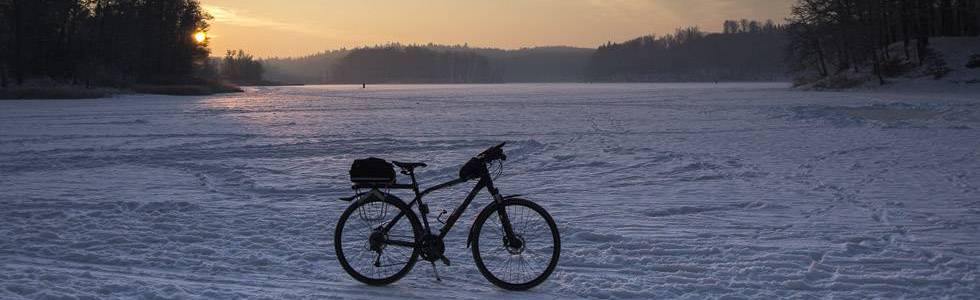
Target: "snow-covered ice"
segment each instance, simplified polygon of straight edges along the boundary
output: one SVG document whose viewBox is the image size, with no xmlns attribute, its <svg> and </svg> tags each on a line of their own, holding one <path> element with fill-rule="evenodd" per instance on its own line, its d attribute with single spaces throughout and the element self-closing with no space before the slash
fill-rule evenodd
<svg viewBox="0 0 980 300">
<path fill-rule="evenodd" d="M 785 84 L 554 84 L 526 85 L 328 86 L 252 88 L 246 93 L 204 97 L 129 96 L 82 101 L 0 101 L 0 298 L 390 298 L 727 298 L 979 298 L 980 287 L 980 92 L 806 92 L 789 90 Z M 453 267 L 439 267 L 444 280 L 436 283 L 429 265 L 419 264 L 406 278 L 388 287 L 369 287 L 352 280 L 337 263 L 331 243 L 336 219 L 348 203 L 334 200 L 350 194 L 347 172 L 351 160 L 371 155 L 390 159 L 426 161 L 430 166 L 419 173 L 424 187 L 451 179 L 466 158 L 499 141 L 508 141 L 508 160 L 497 184 L 504 194 L 521 193 L 543 205 L 555 216 L 562 232 L 563 252 L 555 275 L 530 292 L 506 292 L 495 287 L 478 274 L 464 241 L 470 221 L 489 200 L 481 194 L 446 242 Z M 449 210 L 464 197 L 469 185 L 434 194 L 429 203 Z"/>
</svg>

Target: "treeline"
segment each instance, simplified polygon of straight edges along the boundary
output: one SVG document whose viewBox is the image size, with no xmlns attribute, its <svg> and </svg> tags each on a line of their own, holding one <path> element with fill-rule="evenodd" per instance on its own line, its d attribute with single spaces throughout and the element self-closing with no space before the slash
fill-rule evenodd
<svg viewBox="0 0 980 300">
<path fill-rule="evenodd" d="M 980 1 L 976 0 L 798 0 L 793 7 L 788 28 L 791 38 L 788 57 L 793 71 L 804 81 L 823 78 L 844 72 L 867 72 L 875 75 L 882 84 L 884 77 L 892 75 L 911 65 L 931 63 L 942 64 L 942 59 L 935 59 L 928 49 L 930 37 L 947 36 L 976 36 L 980 30 Z M 940 74 L 942 65 L 937 67 Z"/>
<path fill-rule="evenodd" d="M 584 72 L 589 58 L 595 50 L 591 49 L 561 46 L 525 48 L 508 50 L 489 48 L 471 48 L 475 53 L 488 57 L 491 66 L 502 82 L 584 82 Z"/>
<path fill-rule="evenodd" d="M 218 72 L 222 78 L 231 82 L 244 85 L 256 85 L 264 83 L 263 76 L 264 68 L 260 61 L 256 60 L 252 55 L 247 53 L 243 50 L 227 50 L 223 59 L 221 59 L 219 65 L 220 71 Z"/>
<path fill-rule="evenodd" d="M 746 20 L 724 22 L 722 33 L 707 33 L 696 27 L 678 29 L 675 33 L 659 37 L 651 35 L 620 43 L 608 43 L 599 47 L 591 57 L 586 70 L 586 78 L 590 81 L 664 81 L 779 80 L 785 78 L 786 68 L 781 58 L 787 41 L 784 26 L 770 21 L 763 22 Z"/>
<path fill-rule="evenodd" d="M 324 84 L 333 83 L 333 70 L 337 63 L 351 51 L 347 49 L 342 49 L 338 50 L 331 50 L 300 57 L 272 58 L 260 60 L 264 68 L 265 78 L 271 80 L 290 83 L 305 84 Z"/>
<path fill-rule="evenodd" d="M 621 43 L 608 43 L 596 49 L 565 47 L 543 47 L 508 50 L 488 48 L 472 48 L 466 45 L 389 45 L 329 51 L 301 58 L 276 58 L 263 60 L 267 79 L 284 82 L 315 84 L 324 83 L 475 83 L 502 82 L 573 82 L 596 81 L 713 81 L 724 80 L 765 81 L 786 79 L 786 68 L 783 57 L 787 42 L 786 28 L 771 21 L 738 20 L 724 22 L 723 33 L 706 33 L 695 27 L 687 28 L 661 37 L 647 36 Z"/>
<path fill-rule="evenodd" d="M 329 80 L 336 83 L 487 83 L 497 81 L 487 58 L 470 51 L 438 51 L 419 46 L 404 46 L 396 44 L 391 44 L 386 46 L 358 48 L 351 51 L 339 61 L 333 69 Z"/>
<path fill-rule="evenodd" d="M 584 80 L 584 70 L 593 49 L 566 47 L 544 47 L 509 50 L 471 47 L 467 45 L 408 45 L 390 44 L 381 46 L 328 51 L 304 57 L 294 58 L 276 58 L 261 60 L 266 69 L 266 78 L 274 81 L 315 84 L 324 83 L 371 83 L 380 82 L 471 83 L 506 82 L 579 82 Z"/>
<path fill-rule="evenodd" d="M 196 65 L 205 62 L 209 53 L 205 44 L 193 40 L 194 32 L 208 29 L 208 17 L 196 0 L 0 0 L 0 77 L 4 86 L 13 83 L 20 84 L 33 79 L 75 84 L 110 86 L 121 86 L 133 83 L 170 83 L 184 80 L 194 73 Z"/>
</svg>

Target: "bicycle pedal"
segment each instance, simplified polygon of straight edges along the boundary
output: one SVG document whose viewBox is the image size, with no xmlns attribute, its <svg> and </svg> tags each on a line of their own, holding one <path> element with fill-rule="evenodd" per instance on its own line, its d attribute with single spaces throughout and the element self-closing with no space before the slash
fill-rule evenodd
<svg viewBox="0 0 980 300">
<path fill-rule="evenodd" d="M 439 258 L 441 259 L 439 260 L 443 261 L 441 262 L 447 266 L 451 266 L 451 264 L 448 258 L 444 256 L 443 256 Z"/>
</svg>

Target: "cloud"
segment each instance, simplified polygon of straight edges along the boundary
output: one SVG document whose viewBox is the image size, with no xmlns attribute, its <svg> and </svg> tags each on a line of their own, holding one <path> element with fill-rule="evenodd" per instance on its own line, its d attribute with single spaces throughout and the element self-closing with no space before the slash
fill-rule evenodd
<svg viewBox="0 0 980 300">
<path fill-rule="evenodd" d="M 213 5 L 202 4 L 203 9 L 214 17 L 213 22 L 223 24 L 235 26 L 260 28 L 267 29 L 304 34 L 320 37 L 334 37 L 341 36 L 343 33 L 334 30 L 316 29 L 312 27 L 304 25 L 265 19 L 246 15 L 227 8 Z"/>
<path fill-rule="evenodd" d="M 640 23 L 644 22 L 662 24 L 671 24 L 677 27 L 696 25 L 721 26 L 721 20 L 746 18 L 751 19 L 763 19 L 770 18 L 778 21 L 783 18 L 793 0 L 578 0 L 591 6 L 593 11 L 603 14 L 603 17 Z"/>
<path fill-rule="evenodd" d="M 613 18 L 633 22 L 640 22 L 645 21 L 651 18 L 664 19 L 676 19 L 676 15 L 673 11 L 669 11 L 657 1 L 641 0 L 585 0 L 584 3 L 588 5 L 592 11 L 597 12 L 604 18 Z"/>
</svg>

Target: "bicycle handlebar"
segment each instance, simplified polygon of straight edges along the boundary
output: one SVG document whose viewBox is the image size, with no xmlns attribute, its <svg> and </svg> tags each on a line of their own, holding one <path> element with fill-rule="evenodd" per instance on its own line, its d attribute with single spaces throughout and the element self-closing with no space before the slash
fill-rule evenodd
<svg viewBox="0 0 980 300">
<path fill-rule="evenodd" d="M 474 179 L 486 174 L 487 172 L 487 164 L 489 164 L 496 160 L 506 160 L 506 156 L 503 152 L 502 147 L 507 143 L 505 142 L 489 148 L 467 161 L 460 170 L 459 174 L 460 178 L 467 179 Z"/>
<path fill-rule="evenodd" d="M 502 149 L 506 142 L 503 142 L 487 149 L 476 156 L 478 158 L 485 163 L 489 163 L 493 161 L 498 159 L 502 160 L 506 160 L 507 158 Z"/>
</svg>

